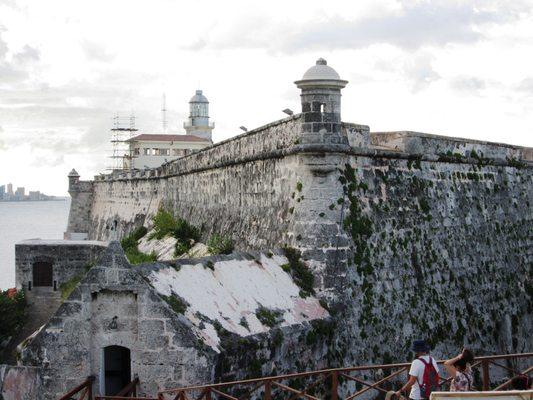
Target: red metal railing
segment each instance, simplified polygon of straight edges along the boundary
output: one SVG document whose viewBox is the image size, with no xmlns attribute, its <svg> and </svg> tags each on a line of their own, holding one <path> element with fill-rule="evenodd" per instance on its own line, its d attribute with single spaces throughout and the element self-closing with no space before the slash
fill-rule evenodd
<svg viewBox="0 0 533 400">
<path fill-rule="evenodd" d="M 211 400 L 216 399 L 245 400 L 253 397 L 267 400 L 285 398 L 292 400 L 302 398 L 312 400 L 319 400 L 323 398 L 334 400 L 339 400 L 339 385 L 354 381 L 356 387 L 355 391 L 343 395 L 342 400 L 351 400 L 371 390 L 385 394 L 392 389 L 392 379 L 398 379 L 400 374 L 408 371 L 410 363 L 394 364 L 338 368 L 237 381 L 187 387 L 160 391 L 158 395 L 158 400 Z M 516 354 L 478 357 L 472 367 L 481 367 L 482 390 L 491 390 L 489 367 L 497 367 L 502 369 L 511 377 L 530 374 L 533 369 L 531 365 L 533 353 Z M 508 366 L 501 365 L 497 361 L 513 362 L 519 359 L 526 359 L 529 366 L 525 371 L 518 371 Z M 492 389 L 500 390 L 510 385 L 512 378 Z M 377 375 L 377 380 L 371 382 L 366 378 L 365 374 L 372 374 Z M 451 379 L 441 379 L 441 387 L 448 383 Z M 344 385 L 343 392 L 347 391 L 350 385 Z"/>
<path fill-rule="evenodd" d="M 157 398 L 141 397 L 137 397 L 137 388 L 139 384 L 139 378 L 135 378 L 123 388 L 120 392 L 115 395 L 111 396 L 95 396 L 94 400 L 125 400 L 129 399 L 144 400 L 158 400 Z"/>
<path fill-rule="evenodd" d="M 78 400 L 93 400 L 92 389 L 92 385 L 95 379 L 94 376 L 89 376 L 84 382 L 73 389 L 61 397 L 59 400 L 72 400 L 76 398 L 74 396 L 79 395 Z"/>
</svg>

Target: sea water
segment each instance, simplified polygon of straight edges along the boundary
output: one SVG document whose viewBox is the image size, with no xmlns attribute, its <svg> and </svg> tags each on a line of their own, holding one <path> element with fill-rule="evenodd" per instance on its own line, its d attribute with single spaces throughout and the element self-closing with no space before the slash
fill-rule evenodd
<svg viewBox="0 0 533 400">
<path fill-rule="evenodd" d="M 0 289 L 3 290 L 15 286 L 15 244 L 23 240 L 36 238 L 47 239 L 63 239 L 63 233 L 66 229 L 70 204 L 70 198 L 64 200 L 48 201 L 0 202 Z"/>
</svg>

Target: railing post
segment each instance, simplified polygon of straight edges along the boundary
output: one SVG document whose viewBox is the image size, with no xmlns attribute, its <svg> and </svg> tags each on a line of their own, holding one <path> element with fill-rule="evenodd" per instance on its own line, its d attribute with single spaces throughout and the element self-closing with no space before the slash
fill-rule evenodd
<svg viewBox="0 0 533 400">
<path fill-rule="evenodd" d="M 338 373 L 339 372 L 335 371 L 332 374 L 331 400 L 338 400 Z"/>
<path fill-rule="evenodd" d="M 271 382 L 272 381 L 268 380 L 266 381 L 265 382 L 265 387 L 264 400 L 271 400 Z"/>
<path fill-rule="evenodd" d="M 483 360 L 482 363 L 482 390 L 485 391 L 489 391 L 490 389 L 490 384 L 489 365 L 489 361 L 487 360 Z"/>
</svg>

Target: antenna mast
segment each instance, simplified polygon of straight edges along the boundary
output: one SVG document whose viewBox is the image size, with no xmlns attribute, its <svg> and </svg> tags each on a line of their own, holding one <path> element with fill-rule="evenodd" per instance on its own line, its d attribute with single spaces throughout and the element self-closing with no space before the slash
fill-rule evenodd
<svg viewBox="0 0 533 400">
<path fill-rule="evenodd" d="M 162 102 L 162 110 L 161 108 L 162 116 L 162 123 L 163 131 L 166 135 L 167 131 L 167 118 L 166 99 L 166 95 L 167 94 L 163 93 Z"/>
</svg>

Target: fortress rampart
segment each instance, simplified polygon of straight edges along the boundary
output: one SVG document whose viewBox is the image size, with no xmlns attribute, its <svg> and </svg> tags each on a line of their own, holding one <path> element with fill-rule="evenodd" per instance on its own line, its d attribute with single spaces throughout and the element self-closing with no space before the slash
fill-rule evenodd
<svg viewBox="0 0 533 400">
<path fill-rule="evenodd" d="M 205 238 L 214 233 L 232 236 L 239 250 L 266 250 L 288 246 L 298 249 L 314 276 L 316 295 L 329 313 L 327 324 L 308 327 L 312 332 L 295 329 L 282 341 L 296 345 L 275 347 L 273 334 L 266 334 L 264 342 L 245 348 L 238 341 L 235 348 L 218 356 L 214 379 L 246 377 L 248 371 L 238 367 L 260 362 L 258 375 L 302 370 L 316 366 L 332 367 L 357 363 L 386 363 L 407 357 L 411 340 L 428 336 L 436 356 L 453 354 L 466 343 L 477 353 L 511 353 L 532 351 L 528 337 L 532 327 L 533 203 L 533 150 L 529 148 L 405 131 L 371 133 L 368 126 L 340 122 L 340 89 L 347 83 L 327 69 L 326 78 L 317 79 L 312 73 L 297 83 L 302 90 L 302 113 L 261 127 L 168 163 L 157 169 L 96 176 L 93 181 L 80 181 L 76 173 L 69 177 L 73 201 L 67 235 L 77 234 L 93 240 L 120 238 L 139 225 L 148 226 L 159 207 L 164 207 L 203 229 Z"/>
<path fill-rule="evenodd" d="M 434 332 L 435 343 L 442 352 L 467 342 L 491 352 L 512 352 L 529 351 L 525 333 L 532 323 L 530 266 L 533 262 L 533 179 L 530 150 L 526 148 L 413 133 L 373 134 L 363 125 L 344 124 L 341 133 L 347 142 L 374 143 L 366 147 L 354 147 L 347 144 L 301 143 L 300 115 L 245 134 L 166 165 L 144 177 L 141 172 L 119 176 L 106 176 L 95 179 L 89 238 L 105 239 L 114 233 L 105 228 L 117 220 L 119 237 L 142 223 L 146 224 L 161 205 L 203 228 L 206 235 L 216 232 L 233 236 L 240 249 L 264 249 L 288 246 L 298 248 L 314 273 L 317 292 L 344 316 L 336 341 L 339 354 L 346 352 L 348 357 L 330 361 L 341 365 L 359 359 L 381 362 L 391 357 L 395 349 L 405 346 L 423 330 Z M 387 344 L 374 351 L 375 337 Z"/>
</svg>

